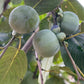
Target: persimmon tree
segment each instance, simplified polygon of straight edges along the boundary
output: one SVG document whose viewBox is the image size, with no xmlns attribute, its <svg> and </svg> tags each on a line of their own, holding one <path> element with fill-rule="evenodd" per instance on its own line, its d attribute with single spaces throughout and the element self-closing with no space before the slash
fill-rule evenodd
<svg viewBox="0 0 84 84">
<path fill-rule="evenodd" d="M 84 82 L 84 60 L 83 62 L 84 54 L 84 7 L 76 0 L 26 0 L 1 0 L 0 11 L 0 84 L 57 84 L 66 84 L 67 82 L 71 84 L 83 84 Z M 72 81 L 69 77 L 70 77 L 74 78 L 73 79 Z"/>
</svg>

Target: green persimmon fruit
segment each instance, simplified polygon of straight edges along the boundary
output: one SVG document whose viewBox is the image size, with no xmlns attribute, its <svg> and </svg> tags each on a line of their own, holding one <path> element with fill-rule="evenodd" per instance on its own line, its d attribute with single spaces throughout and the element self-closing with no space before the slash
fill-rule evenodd
<svg viewBox="0 0 84 84">
<path fill-rule="evenodd" d="M 15 31 L 20 34 L 31 33 L 29 32 L 35 31 L 36 27 L 37 28 L 39 24 L 39 16 L 35 9 L 33 9 L 33 8 L 29 6 L 23 5 L 24 6 L 19 6 L 13 9 L 9 16 L 9 24 L 11 28 Z"/>
<path fill-rule="evenodd" d="M 55 25 L 50 29 L 56 34 L 60 32 L 60 27 L 58 25 Z"/>
<path fill-rule="evenodd" d="M 66 37 L 66 34 L 63 32 L 58 33 L 56 34 L 59 41 L 63 41 Z"/>
<path fill-rule="evenodd" d="M 47 57 L 54 56 L 59 50 L 60 49 L 60 45 L 58 40 L 56 36 L 52 31 L 48 29 L 45 29 L 40 31 L 34 36 L 33 43 L 34 48 L 39 56 L 43 57 Z"/>
<path fill-rule="evenodd" d="M 74 13 L 69 11 L 65 11 L 64 13 L 63 11 L 63 15 L 60 26 L 61 26 L 61 31 L 67 34 L 67 35 L 75 33 L 78 29 L 79 27 L 79 20 L 78 16 Z"/>
</svg>

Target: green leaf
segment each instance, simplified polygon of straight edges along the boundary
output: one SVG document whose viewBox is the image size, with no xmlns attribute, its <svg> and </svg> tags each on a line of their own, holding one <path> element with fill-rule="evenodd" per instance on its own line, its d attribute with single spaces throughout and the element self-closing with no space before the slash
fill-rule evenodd
<svg viewBox="0 0 84 84">
<path fill-rule="evenodd" d="M 44 14 L 43 14 L 39 16 L 40 20 L 40 21 L 44 19 L 45 17 L 46 19 L 47 13 L 46 13 Z"/>
<path fill-rule="evenodd" d="M 60 76 L 56 76 L 54 77 L 53 77 L 47 80 L 45 84 L 57 84 L 55 83 L 60 84 L 65 84 L 63 78 L 59 77 Z"/>
<path fill-rule="evenodd" d="M 67 0 L 66 1 L 65 0 L 61 6 L 61 9 L 62 7 L 63 11 L 71 11 L 77 14 L 80 20 L 84 20 L 83 16 L 84 18 L 84 7 L 76 0 Z"/>
<path fill-rule="evenodd" d="M 10 32 L 12 30 L 9 25 L 8 22 L 8 18 L 4 17 L 0 18 L 3 19 L 0 23 L 0 32 Z"/>
<path fill-rule="evenodd" d="M 50 16 L 48 17 L 44 17 L 46 18 L 42 19 L 39 26 L 40 26 L 40 30 L 47 29 L 51 29 L 53 26 L 52 17 Z"/>
<path fill-rule="evenodd" d="M 61 55 L 61 54 L 60 50 L 54 57 L 53 62 L 54 64 L 58 64 L 62 62 L 63 62 Z"/>
<path fill-rule="evenodd" d="M 16 53 L 17 49 L 13 47 L 9 47 L 3 56 L 0 60 L 0 84 L 20 84 L 20 83 L 22 80 L 27 70 L 27 62 L 26 53 L 25 55 L 24 51 L 20 50 L 17 56 L 15 57 L 14 57 Z"/>
<path fill-rule="evenodd" d="M 78 42 L 79 47 L 78 48 L 78 49 L 82 50 L 80 51 L 84 53 L 84 34 L 80 34 L 82 35 L 79 35 L 75 37 L 75 41 Z"/>
<path fill-rule="evenodd" d="M 45 29 L 49 29 L 49 22 L 47 17 L 43 19 L 40 23 L 40 30 Z"/>
<path fill-rule="evenodd" d="M 5 0 L 0 0 L 0 15 L 3 11 L 3 8 Z"/>
<path fill-rule="evenodd" d="M 10 8 L 13 7 L 22 6 L 20 5 L 25 5 L 24 2 L 24 0 L 11 0 L 9 4 Z"/>
<path fill-rule="evenodd" d="M 55 76 L 61 73 L 60 70 L 59 66 L 51 66 L 49 74 L 53 76 Z"/>
<path fill-rule="evenodd" d="M 8 9 L 3 12 L 3 16 L 7 17 L 5 18 L 9 18 L 9 16 L 10 12 L 15 8 L 10 8 Z"/>
<path fill-rule="evenodd" d="M 84 59 L 83 61 L 84 57 L 84 34 L 82 34 L 80 35 L 68 40 L 67 43 L 68 41 L 68 50 L 70 51 L 71 55 L 74 60 L 76 64 L 84 74 Z M 72 71 L 73 70 L 74 72 L 73 66 L 70 59 L 69 58 L 69 57 L 64 47 L 62 45 L 60 49 L 61 49 L 61 54 L 64 62 L 66 66 L 70 67 Z"/>
<path fill-rule="evenodd" d="M 60 5 L 58 4 L 60 4 L 62 0 L 52 0 L 54 1 L 50 0 L 45 0 L 47 1 L 43 0 L 24 0 L 26 5 L 30 5 L 30 6 L 34 7 L 39 14 L 47 13 L 47 12 L 51 11 L 58 6 Z"/>
<path fill-rule="evenodd" d="M 8 19 L 9 21 L 9 16 L 10 12 L 15 8 L 9 8 L 11 9 L 7 9 L 4 13 L 3 11 L 3 16 L 0 20 L 1 20 L 0 23 L 0 32 L 10 32 L 12 30 L 10 26 L 9 27 L 9 23 Z"/>
<path fill-rule="evenodd" d="M 0 32 L 10 32 L 12 30 L 10 26 L 9 25 L 9 20 L 8 22 L 9 18 L 9 16 L 10 12 L 15 8 L 9 8 L 11 9 L 7 9 L 4 13 L 3 11 L 3 16 L 0 20 Z"/>
<path fill-rule="evenodd" d="M 22 82 L 20 83 L 23 84 L 38 84 L 38 80 L 33 78 L 33 73 L 29 71 L 28 70 Z"/>
<path fill-rule="evenodd" d="M 80 26 L 81 32 L 84 32 L 84 22 L 82 22 Z"/>
<path fill-rule="evenodd" d="M 14 4 L 18 4 L 22 2 L 22 0 L 12 0 L 10 1 Z"/>
<path fill-rule="evenodd" d="M 56 76 L 58 74 L 63 73 L 60 71 L 65 71 L 66 72 L 70 75 L 77 76 L 75 73 L 70 70 L 70 68 L 64 66 L 64 67 L 59 66 L 55 65 L 57 66 L 52 66 L 50 70 L 50 75 Z"/>
<path fill-rule="evenodd" d="M 63 70 L 69 74 L 77 77 L 77 75 L 73 72 L 69 69 L 71 68 L 69 68 L 65 66 L 66 67 L 59 67 L 61 71 L 62 70 Z"/>
</svg>

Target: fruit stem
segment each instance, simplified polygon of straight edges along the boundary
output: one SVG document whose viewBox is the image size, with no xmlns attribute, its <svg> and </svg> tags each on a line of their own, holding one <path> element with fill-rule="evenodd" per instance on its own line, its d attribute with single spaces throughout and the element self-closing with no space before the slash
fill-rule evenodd
<svg viewBox="0 0 84 84">
<path fill-rule="evenodd" d="M 15 38 L 15 36 L 12 36 L 11 40 L 6 44 L 3 51 L 0 55 L 0 60 L 8 48 L 11 43 L 12 43 Z"/>
<path fill-rule="evenodd" d="M 39 1 L 32 7 L 35 8 L 40 4 L 42 0 Z"/>
<path fill-rule="evenodd" d="M 77 69 L 82 76 L 83 78 L 84 76 L 84 74 L 83 73 L 78 66 L 77 67 L 76 65 Z"/>
<path fill-rule="evenodd" d="M 39 26 L 35 31 L 30 37 L 22 48 L 21 50 L 23 50 L 26 54 L 32 45 L 32 41 L 35 35 L 39 30 Z"/>
<path fill-rule="evenodd" d="M 84 80 L 84 77 L 83 79 L 77 69 L 77 67 L 69 51 L 64 42 L 63 43 L 64 47 L 70 59 L 75 70 L 78 77 L 78 79 L 77 84 L 79 84 L 79 80 Z"/>
<path fill-rule="evenodd" d="M 58 16 L 56 12 L 55 14 L 55 11 L 52 11 L 53 21 L 54 25 L 57 25 L 57 16 Z"/>
<path fill-rule="evenodd" d="M 37 62 L 39 70 L 39 72 L 41 80 L 41 84 L 45 84 L 43 82 L 43 78 L 42 73 L 41 66 L 38 56 L 36 50 L 35 53 L 36 59 L 38 59 Z"/>
<path fill-rule="evenodd" d="M 65 40 L 70 39 L 81 34 L 84 34 L 84 32 L 80 32 L 80 33 L 75 34 L 69 37 L 65 38 Z"/>
</svg>

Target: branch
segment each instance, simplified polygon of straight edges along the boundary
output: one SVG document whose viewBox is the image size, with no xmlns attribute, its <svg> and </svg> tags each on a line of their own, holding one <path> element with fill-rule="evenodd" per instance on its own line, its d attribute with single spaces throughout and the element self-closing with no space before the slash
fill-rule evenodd
<svg viewBox="0 0 84 84">
<path fill-rule="evenodd" d="M 79 80 L 84 80 L 83 76 L 82 78 L 81 76 L 77 69 L 77 67 L 71 55 L 64 42 L 63 43 L 64 47 L 70 59 L 75 70 L 78 78 L 77 84 L 79 84 Z"/>
<path fill-rule="evenodd" d="M 27 54 L 27 52 L 30 48 L 32 45 L 32 41 L 35 34 L 39 31 L 39 26 L 36 30 L 31 36 L 22 48 L 22 50 L 24 50 Z M 11 43 L 12 43 L 15 38 L 15 36 L 12 36 L 11 40 L 6 44 L 8 45 L 5 45 L 3 49 L 4 49 L 2 53 L 0 55 L 0 60 L 1 58 L 8 48 Z"/>
<path fill-rule="evenodd" d="M 7 7 L 8 3 L 12 0 L 5 0 L 4 5 L 4 10 L 2 11 L 5 11 Z"/>
<path fill-rule="evenodd" d="M 15 38 L 15 36 L 12 36 L 11 40 L 6 44 L 3 51 L 0 55 L 0 60 L 1 58 L 8 48 L 11 43 L 12 43 Z"/>
<path fill-rule="evenodd" d="M 7 8 L 8 3 L 12 0 L 6 0 L 4 1 L 3 10 L 1 14 L 0 15 L 0 19 L 1 17 L 3 14 L 3 13 Z"/>
<path fill-rule="evenodd" d="M 41 80 L 41 84 L 45 84 L 43 82 L 43 78 L 42 74 L 41 65 L 39 61 L 39 59 L 36 51 L 35 50 L 35 55 L 36 57 L 39 70 Z"/>
<path fill-rule="evenodd" d="M 21 50 L 25 51 L 26 54 L 32 45 L 32 41 L 35 35 L 39 30 L 39 26 L 35 31 L 27 41 L 24 46 L 23 46 Z"/>
</svg>

